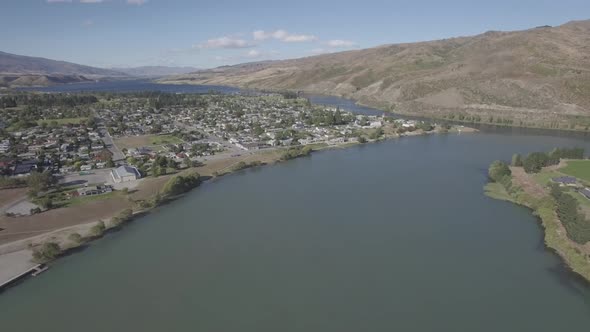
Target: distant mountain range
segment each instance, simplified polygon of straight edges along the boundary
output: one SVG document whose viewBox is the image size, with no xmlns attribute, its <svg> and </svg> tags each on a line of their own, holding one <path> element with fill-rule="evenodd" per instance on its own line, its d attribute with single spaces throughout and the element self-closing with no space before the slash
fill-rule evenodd
<svg viewBox="0 0 590 332">
<path fill-rule="evenodd" d="M 381 46 L 373 48 L 321 55 L 298 59 L 227 66 L 163 79 L 163 83 L 211 84 L 266 89 L 291 89 L 353 98 L 363 104 L 402 113 L 440 117 L 479 118 L 509 119 L 516 122 L 541 121 L 545 124 L 557 121 L 582 124 L 580 117 L 590 117 L 590 21 L 575 21 L 556 27 L 543 26 L 523 31 L 506 32 L 492 31 L 475 36 L 455 38 L 435 41 Z"/>
<path fill-rule="evenodd" d="M 112 70 L 80 65 L 68 62 L 52 60 L 38 57 L 31 57 L 0 52 L 0 86 L 41 86 L 55 84 L 79 82 L 89 81 L 107 77 L 119 78 L 127 76 L 126 74 Z"/>
<path fill-rule="evenodd" d="M 59 61 L 43 58 L 18 55 L 2 52 L 0 52 L 0 86 L 43 86 L 56 84 L 91 81 L 109 79 L 119 79 L 135 77 L 160 77 L 174 75 L 185 74 L 199 70 L 191 67 L 180 67 L 148 66 L 132 68 L 118 68 L 106 69 L 81 65 L 63 61 Z"/>
<path fill-rule="evenodd" d="M 527 30 L 510 32 L 490 31 L 476 36 L 455 38 L 426 42 L 386 45 L 367 49 L 348 51 L 289 60 L 256 62 L 205 70 L 182 67 L 148 67 L 104 69 L 45 59 L 11 54 L 0 52 L 0 86 L 45 85 L 105 79 L 126 79 L 134 77 L 161 77 L 158 82 L 167 83 L 210 84 L 265 89 L 288 89 L 353 98 L 363 104 L 404 114 L 465 119 L 477 118 L 495 122 L 508 120 L 517 123 L 541 122 L 545 124 L 557 122 L 590 128 L 590 20 L 570 22 L 557 27 L 543 26 Z"/>
</svg>

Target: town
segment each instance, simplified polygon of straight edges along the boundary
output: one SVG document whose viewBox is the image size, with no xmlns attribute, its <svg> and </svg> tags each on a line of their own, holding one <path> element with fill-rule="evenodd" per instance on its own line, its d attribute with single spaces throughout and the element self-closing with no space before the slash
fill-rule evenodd
<svg viewBox="0 0 590 332">
<path fill-rule="evenodd" d="M 60 183 L 59 188 L 48 191 L 47 183 L 29 190 L 28 198 L 3 209 L 4 214 L 11 217 L 40 213 L 52 208 L 69 206 L 73 201 L 95 200 L 92 196 L 112 194 L 114 190 L 134 189 L 141 178 L 156 177 L 199 165 L 209 160 L 232 158 L 265 150 L 274 150 L 300 146 L 333 146 L 366 142 L 419 130 L 430 131 L 435 128 L 429 123 L 396 119 L 391 117 L 358 115 L 336 108 L 313 105 L 306 99 L 289 93 L 274 93 L 251 95 L 188 95 L 156 93 L 114 94 L 23 95 L 4 96 L 0 103 L 3 120 L 0 135 L 0 169 L 3 188 L 23 186 L 31 174 L 47 174 L 49 185 L 52 181 Z"/>
</svg>

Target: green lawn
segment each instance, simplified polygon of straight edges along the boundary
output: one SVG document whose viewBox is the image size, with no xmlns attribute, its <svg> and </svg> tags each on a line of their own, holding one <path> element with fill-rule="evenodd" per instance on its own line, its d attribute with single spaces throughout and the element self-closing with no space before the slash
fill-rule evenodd
<svg viewBox="0 0 590 332">
<path fill-rule="evenodd" d="M 83 121 L 85 121 L 89 118 L 85 117 L 80 117 L 76 118 L 66 118 L 56 119 L 38 120 L 37 122 L 40 126 L 43 122 L 49 125 L 51 122 L 55 121 L 59 124 L 57 125 L 74 124 L 79 124 Z"/>
<path fill-rule="evenodd" d="M 586 182 L 590 183 L 590 160 L 573 160 L 567 162 L 567 166 L 558 170 L 561 172 L 567 174 L 582 180 Z"/>
<path fill-rule="evenodd" d="M 182 142 L 184 141 L 179 138 L 172 135 L 156 135 L 158 136 L 152 136 L 149 138 L 150 144 L 151 145 L 176 144 L 184 143 Z"/>
<path fill-rule="evenodd" d="M 60 202 L 66 207 L 84 204 L 90 202 L 99 200 L 103 200 L 111 198 L 118 196 L 119 192 L 109 192 L 111 193 L 107 193 L 99 195 L 87 196 L 83 196 L 75 197 L 63 202 Z"/>
<path fill-rule="evenodd" d="M 501 184 L 497 183 L 489 182 L 491 183 L 486 184 L 484 188 L 484 192 L 486 196 L 496 199 L 501 200 L 509 201 L 513 201 L 513 199 L 510 195 Z"/>
<path fill-rule="evenodd" d="M 535 174 L 532 175 L 535 181 L 544 187 L 548 185 L 550 182 L 552 178 L 563 176 L 563 175 L 558 172 L 554 171 L 548 171 L 544 170 L 539 173 Z"/>
</svg>

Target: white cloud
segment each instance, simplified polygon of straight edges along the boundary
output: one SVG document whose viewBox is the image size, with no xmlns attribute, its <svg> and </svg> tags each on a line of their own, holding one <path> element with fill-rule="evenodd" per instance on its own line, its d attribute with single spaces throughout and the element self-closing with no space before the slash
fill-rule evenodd
<svg viewBox="0 0 590 332">
<path fill-rule="evenodd" d="M 257 30 L 253 32 L 253 36 L 254 40 L 261 41 L 269 39 L 274 39 L 279 40 L 283 42 L 307 42 L 314 41 L 318 39 L 315 35 L 295 34 L 291 34 L 285 30 L 279 29 L 280 30 L 271 31 Z"/>
<path fill-rule="evenodd" d="M 47 3 L 57 3 L 72 2 L 72 0 L 46 0 Z"/>
<path fill-rule="evenodd" d="M 101 3 L 105 1 L 106 0 L 80 0 L 80 3 Z"/>
<path fill-rule="evenodd" d="M 127 4 L 136 5 L 142 5 L 148 2 L 148 0 L 126 0 Z"/>
<path fill-rule="evenodd" d="M 253 49 L 242 54 L 231 56 L 224 56 L 218 55 L 213 57 L 213 60 L 218 61 L 216 62 L 232 63 L 248 61 L 251 61 L 255 59 L 269 59 L 280 54 L 280 52 L 274 50 L 270 51 L 257 50 Z"/>
<path fill-rule="evenodd" d="M 316 48 L 311 50 L 308 52 L 314 55 L 317 55 L 324 54 L 332 52 L 333 51 L 322 48 Z"/>
<path fill-rule="evenodd" d="M 85 20 L 82 24 L 85 27 L 89 27 L 93 25 L 94 25 L 94 21 L 90 19 Z"/>
<path fill-rule="evenodd" d="M 334 39 L 336 40 L 330 40 L 325 43 L 328 47 L 337 48 L 344 48 L 355 47 L 356 45 L 356 43 L 352 41 L 346 40 Z"/>
<path fill-rule="evenodd" d="M 213 49 L 224 48 L 228 49 L 235 48 L 246 48 L 254 46 L 254 45 L 245 40 L 241 39 L 234 38 L 228 37 L 219 37 L 221 38 L 210 39 L 203 43 L 194 46 L 197 48 L 206 49 Z"/>
<path fill-rule="evenodd" d="M 260 51 L 256 50 L 251 50 L 247 52 L 246 55 L 248 57 L 256 58 L 261 56 L 263 54 Z"/>
</svg>

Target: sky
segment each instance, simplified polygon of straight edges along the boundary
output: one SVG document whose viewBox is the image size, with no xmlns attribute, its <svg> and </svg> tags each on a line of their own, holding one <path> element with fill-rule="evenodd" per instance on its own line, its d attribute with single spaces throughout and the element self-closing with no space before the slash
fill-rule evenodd
<svg viewBox="0 0 590 332">
<path fill-rule="evenodd" d="M 271 0 L 72 0 L 0 0 L 0 51 L 24 55 L 37 56 L 100 67 L 130 67 L 150 65 L 189 66 L 204 68 L 247 62 L 304 57 L 325 53 L 371 47 L 385 44 L 421 41 L 478 34 L 491 30 L 520 30 L 542 25 L 559 25 L 572 20 L 590 19 L 590 0 L 486 0 L 362 0 L 293 0 L 289 1 Z"/>
</svg>

